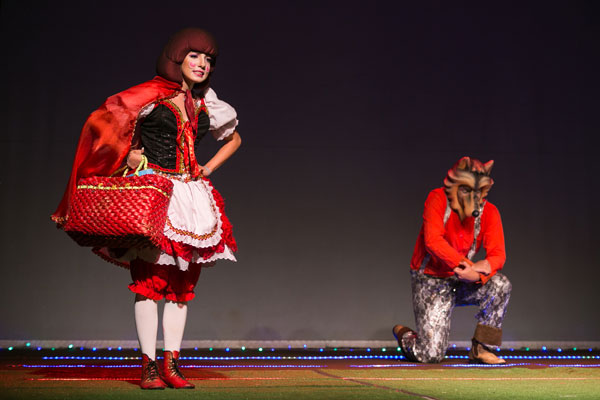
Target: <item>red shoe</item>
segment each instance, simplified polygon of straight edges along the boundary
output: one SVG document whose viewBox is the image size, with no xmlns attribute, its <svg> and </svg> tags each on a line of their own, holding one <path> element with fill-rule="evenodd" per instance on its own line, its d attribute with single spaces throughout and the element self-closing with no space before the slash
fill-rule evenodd
<svg viewBox="0 0 600 400">
<path fill-rule="evenodd" d="M 161 376 L 163 380 L 169 387 L 177 389 L 192 389 L 196 386 L 187 381 L 183 375 L 179 370 L 178 365 L 179 351 L 164 351 L 164 359 L 163 363 Z"/>
<path fill-rule="evenodd" d="M 161 389 L 165 389 L 167 386 L 161 378 L 159 374 L 158 367 L 155 361 L 149 358 L 146 354 L 142 354 L 142 375 L 141 379 L 140 384 L 141 389 L 147 389 L 152 390 Z"/>
</svg>

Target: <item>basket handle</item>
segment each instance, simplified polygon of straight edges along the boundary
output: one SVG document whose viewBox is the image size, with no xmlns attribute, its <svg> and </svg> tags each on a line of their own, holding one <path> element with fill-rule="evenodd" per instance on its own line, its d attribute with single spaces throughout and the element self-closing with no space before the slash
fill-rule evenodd
<svg viewBox="0 0 600 400">
<path fill-rule="evenodd" d="M 142 170 L 147 169 L 148 161 L 147 157 L 146 156 L 142 154 L 140 163 L 138 165 L 134 172 L 134 176 L 139 176 L 139 172 Z M 123 177 L 124 177 L 128 174 L 130 169 L 127 165 L 123 173 Z"/>
</svg>

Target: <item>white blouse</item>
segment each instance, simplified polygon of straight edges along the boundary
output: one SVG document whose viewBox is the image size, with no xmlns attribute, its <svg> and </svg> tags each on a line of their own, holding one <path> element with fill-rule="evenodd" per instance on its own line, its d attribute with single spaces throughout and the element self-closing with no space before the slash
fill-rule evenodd
<svg viewBox="0 0 600 400">
<path fill-rule="evenodd" d="M 205 93 L 204 99 L 210 120 L 210 126 L 209 130 L 216 140 L 223 140 L 234 132 L 238 124 L 237 115 L 236 111 L 232 106 L 218 98 L 214 90 L 210 88 L 208 88 Z"/>
</svg>

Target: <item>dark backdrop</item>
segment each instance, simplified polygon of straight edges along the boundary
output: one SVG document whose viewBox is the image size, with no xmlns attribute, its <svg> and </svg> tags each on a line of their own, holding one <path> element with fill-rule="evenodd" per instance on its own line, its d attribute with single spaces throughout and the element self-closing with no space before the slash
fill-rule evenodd
<svg viewBox="0 0 600 400">
<path fill-rule="evenodd" d="M 129 272 L 102 262 L 56 229 L 49 219 L 65 189 L 79 132 L 87 116 L 110 95 L 153 77 L 155 60 L 170 34 L 185 26 L 201 26 L 214 33 L 222 49 L 212 84 L 219 96 L 238 108 L 243 147 L 212 179 L 224 196 L 239 244 L 238 263 L 222 263 L 203 272 L 189 316 L 186 339 L 389 339 L 393 323 L 413 323 L 408 266 L 420 224 L 423 203 L 429 190 L 440 186 L 448 168 L 463 155 L 496 160 L 493 175 L 496 183 L 488 198 L 499 207 L 503 218 L 508 258 L 504 270 L 513 283 L 513 294 L 505 324 L 505 340 L 598 340 L 600 329 L 597 315 L 599 271 L 597 131 L 598 2 L 401 2 L 397 1 L 291 2 L 208 2 L 120 1 L 86 2 L 33 2 L 5 0 L 0 4 L 2 68 L 0 187 L 2 277 L 0 339 L 134 339 L 133 296 L 128 292 Z M 456 311 L 452 339 L 467 340 L 473 331 L 473 308 Z M 217 148 L 208 138 L 203 161 Z"/>
</svg>

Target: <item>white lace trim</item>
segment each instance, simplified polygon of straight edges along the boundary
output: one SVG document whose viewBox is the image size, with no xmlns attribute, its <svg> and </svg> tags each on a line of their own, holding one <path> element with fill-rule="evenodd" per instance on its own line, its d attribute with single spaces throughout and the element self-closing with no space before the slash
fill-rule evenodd
<svg viewBox="0 0 600 400">
<path fill-rule="evenodd" d="M 182 271 L 186 271 L 189 267 L 189 263 L 206 264 L 215 263 L 216 261 L 225 259 L 236 262 L 237 260 L 229 247 L 226 244 L 223 253 L 217 253 L 213 254 L 209 259 L 203 259 L 195 250 L 193 255 L 192 260 L 189 262 L 182 258 L 178 257 L 174 257 L 166 253 L 162 252 L 156 261 L 152 261 L 156 264 L 163 265 L 170 265 L 175 266 Z"/>
</svg>

